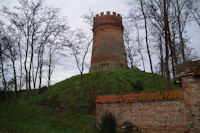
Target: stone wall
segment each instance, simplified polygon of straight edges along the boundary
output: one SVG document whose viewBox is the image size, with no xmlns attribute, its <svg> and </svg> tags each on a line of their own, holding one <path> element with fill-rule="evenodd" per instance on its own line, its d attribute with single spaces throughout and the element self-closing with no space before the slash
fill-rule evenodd
<svg viewBox="0 0 200 133">
<path fill-rule="evenodd" d="M 103 96 L 98 96 L 96 99 L 96 119 L 97 127 L 101 120 L 101 116 L 106 112 L 111 112 L 116 117 L 117 123 L 117 128 L 123 130 L 125 122 L 128 122 L 139 129 L 143 133 L 200 133 L 200 66 L 198 60 L 194 65 L 187 67 L 182 67 L 178 70 L 180 70 L 177 74 L 177 79 L 181 79 L 182 88 L 181 90 L 177 90 L 165 92 L 144 93 L 132 94 L 119 95 Z"/>
</svg>

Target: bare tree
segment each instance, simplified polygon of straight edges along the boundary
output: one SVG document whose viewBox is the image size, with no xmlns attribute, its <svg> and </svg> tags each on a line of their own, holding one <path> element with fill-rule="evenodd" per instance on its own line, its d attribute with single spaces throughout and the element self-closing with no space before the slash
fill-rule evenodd
<svg viewBox="0 0 200 133">
<path fill-rule="evenodd" d="M 147 51 L 149 59 L 151 71 L 152 77 L 152 86 L 154 83 L 154 75 L 152 63 L 151 56 L 149 48 L 149 45 L 148 40 L 149 42 L 148 37 L 148 32 L 147 21 L 147 17 L 146 12 L 144 6 L 144 0 L 140 0 L 141 11 L 143 16 L 144 21 L 145 33 L 145 38 Z"/>
<path fill-rule="evenodd" d="M 152 35 L 156 37 L 154 38 L 158 38 L 157 41 L 157 42 L 161 42 L 162 38 L 166 39 L 165 36 L 164 32 L 166 29 L 167 27 L 167 37 L 169 48 L 168 52 L 170 52 L 171 61 L 171 65 L 173 77 L 175 77 L 175 73 L 174 64 L 177 64 L 177 59 L 176 46 L 175 41 L 176 43 L 176 34 L 177 34 L 175 30 L 176 30 L 176 22 L 174 12 L 171 5 L 170 7 L 170 1 L 167 1 L 167 7 L 166 14 L 165 14 L 163 6 L 164 6 L 164 1 L 156 1 L 150 0 L 150 1 L 147 6 L 148 10 L 148 21 L 149 19 L 151 23 L 153 28 L 153 33 Z M 161 53 L 163 53 L 161 47 L 161 43 L 158 43 L 159 47 L 159 51 L 160 51 L 159 55 L 162 55 Z M 164 64 L 163 63 L 163 58 L 159 58 L 161 59 L 160 65 Z M 157 37 L 157 33 L 159 34 L 160 37 Z M 166 15 L 167 17 L 167 24 L 166 21 Z M 171 31 L 172 29 L 172 33 L 171 35 Z M 169 63 L 167 62 L 166 62 L 164 63 Z M 162 57 L 164 56 L 160 56 Z M 163 68 L 162 66 L 161 68 Z M 169 16 L 171 17 L 168 17 Z"/>
<path fill-rule="evenodd" d="M 142 38 L 140 36 L 140 30 L 138 30 L 142 27 L 140 25 L 139 27 L 137 16 L 134 15 L 132 18 L 134 19 L 133 22 L 134 22 L 134 26 L 136 30 L 137 34 L 136 39 L 136 41 L 138 45 L 137 50 L 141 58 L 142 63 L 144 71 L 145 71 L 144 58 L 143 53 L 142 55 L 143 51 L 143 48 L 144 50 L 142 43 Z"/>
<path fill-rule="evenodd" d="M 135 68 L 139 66 L 140 65 L 139 62 L 142 61 L 142 63 L 144 71 L 145 71 L 144 61 L 143 52 L 142 54 L 143 47 L 141 42 L 142 42 L 141 38 L 140 37 L 139 31 L 139 27 L 137 23 L 137 19 L 136 21 L 135 18 L 134 14 L 129 14 L 128 18 L 127 16 L 127 21 L 123 21 L 124 29 L 124 40 L 125 44 L 126 58 L 128 65 L 131 68 Z M 135 38 L 134 34 L 135 36 L 134 32 L 136 28 L 137 34 Z"/>
<path fill-rule="evenodd" d="M 164 14 L 163 1 L 157 0 L 150 0 L 147 4 L 146 2 L 146 7 L 148 12 L 147 13 L 148 17 L 148 21 L 150 21 L 151 27 L 151 35 L 154 41 L 156 50 L 158 54 L 159 58 L 159 63 L 158 63 L 160 67 L 159 66 L 160 70 L 162 76 L 166 75 L 168 69 L 170 69 L 166 67 L 166 63 L 168 63 L 169 62 L 164 61 L 164 54 L 165 54 L 165 59 L 167 57 L 169 61 L 169 54 L 167 53 L 166 55 L 165 53 L 166 51 L 167 50 L 169 53 L 168 47 L 166 48 L 166 45 L 164 45 L 163 40 L 165 40 L 165 23 Z M 173 59 L 171 61 L 172 61 L 171 66 L 172 64 L 173 76 L 174 74 L 174 66 Z M 174 55 L 172 51 L 172 47 L 170 47 L 171 57 L 173 58 L 173 54 Z M 170 34 L 169 28 L 167 29 L 168 31 L 166 32 Z M 171 45 L 171 41 L 169 39 L 169 41 Z M 170 39 L 170 38 L 171 37 L 167 38 Z M 165 52 L 164 50 L 165 47 Z"/>
<path fill-rule="evenodd" d="M 154 53 L 157 53 L 159 61 L 157 67 L 156 65 L 156 69 L 157 73 L 162 74 L 160 75 L 164 77 L 165 75 L 164 62 L 165 64 L 164 59 L 164 48 L 163 44 L 164 46 L 163 39 L 163 33 L 159 33 L 161 32 L 159 31 L 153 26 L 152 25 L 150 32 L 151 32 L 152 40 L 152 44 L 154 44 L 154 48 L 156 52 Z"/>
<path fill-rule="evenodd" d="M 144 24 L 144 28 L 147 29 L 147 35 L 145 29 L 145 36 L 148 36 L 146 40 L 148 40 L 146 44 L 150 42 L 150 43 L 155 45 L 154 49 L 157 48 L 156 52 L 159 57 L 159 62 L 161 75 L 166 76 L 167 78 L 167 87 L 165 88 L 170 88 L 170 74 L 172 73 L 173 77 L 175 77 L 175 71 L 174 66 L 175 64 L 184 62 L 193 58 L 197 58 L 192 54 L 194 53 L 192 49 L 189 45 L 189 39 L 186 34 L 186 27 L 191 21 L 191 15 L 195 21 L 194 14 L 192 15 L 192 11 L 195 12 L 196 10 L 198 15 L 197 3 L 200 3 L 195 0 L 183 0 L 181 1 L 177 0 L 173 1 L 169 0 L 140 0 L 139 2 L 129 1 L 130 9 L 129 15 L 132 11 L 133 14 L 141 14 L 137 18 L 140 22 L 141 20 L 140 16 L 143 16 L 142 20 L 144 20 Z M 146 20 L 146 27 L 145 25 Z"/>
<path fill-rule="evenodd" d="M 17 52 L 17 46 L 16 42 L 18 39 L 13 37 L 15 36 L 12 34 L 11 33 L 12 37 L 8 35 L 7 36 L 6 40 L 6 44 L 8 48 L 8 54 L 6 54 L 9 59 L 10 59 L 12 63 L 13 75 L 14 84 L 15 96 L 15 101 L 17 104 L 17 93 L 18 89 L 17 78 L 16 68 Z M 14 30 L 9 28 L 10 31 L 8 31 L 15 34 Z"/>
<path fill-rule="evenodd" d="M 62 36 L 63 36 L 64 32 L 68 29 L 66 25 L 66 22 L 64 18 L 60 18 L 59 15 L 59 11 L 58 9 L 50 8 L 46 8 L 43 13 L 42 17 L 40 17 L 46 20 L 43 20 L 42 27 L 40 30 L 41 36 L 42 37 L 38 38 L 39 42 L 38 53 L 38 63 L 36 72 L 37 72 L 39 68 L 39 88 L 41 88 L 42 80 L 42 74 L 43 70 L 44 58 L 45 47 L 49 47 L 49 42 L 52 42 L 52 46 L 55 42 L 58 43 L 58 38 Z M 54 49 L 56 48 L 55 46 Z M 49 55 L 48 58 L 50 57 Z M 61 39 L 60 41 L 62 41 Z M 52 53 L 52 50 L 51 51 Z M 36 77 L 37 79 L 37 76 Z"/>
<path fill-rule="evenodd" d="M 61 18 L 59 15 L 59 9 L 45 6 L 43 2 L 39 0 L 35 2 L 28 0 L 19 0 L 20 6 L 15 8 L 15 10 L 11 11 L 5 7 L 3 9 L 3 15 L 8 19 L 10 23 L 17 32 L 15 33 L 19 34 L 18 43 L 17 47 L 19 52 L 19 57 L 18 57 L 20 72 L 20 81 L 19 85 L 21 90 L 23 85 L 22 81 L 23 73 L 24 71 L 26 88 L 28 96 L 29 98 L 29 93 L 31 89 L 36 87 L 38 84 L 38 88 L 41 88 L 43 79 L 44 78 L 43 71 L 50 68 L 44 65 L 46 60 L 49 60 L 52 65 L 52 60 L 47 58 L 51 58 L 53 56 L 45 56 L 49 51 L 49 42 L 55 43 L 55 39 L 58 44 L 58 38 L 61 38 L 63 33 L 65 32 L 67 28 L 66 23 L 67 25 L 65 18 Z M 52 73 L 52 70 L 50 70 L 51 74 L 48 76 L 51 77 Z M 51 48 L 51 53 L 54 48 Z M 50 85 L 50 79 L 49 77 L 49 85 Z M 24 70 L 21 70 L 23 66 Z"/>
<path fill-rule="evenodd" d="M 18 49 L 19 53 L 18 51 L 19 59 L 19 63 L 20 61 L 19 68 L 19 86 L 18 84 L 19 88 L 19 92 L 20 90 L 21 92 L 23 85 L 24 82 L 22 81 L 23 77 L 23 64 L 22 60 L 23 56 L 22 50 L 21 35 L 22 34 L 17 34 L 17 38 L 16 42 L 17 42 Z"/>
<path fill-rule="evenodd" d="M 9 11 L 5 6 L 4 9 L 4 13 L 6 16 L 15 27 L 21 32 L 25 39 L 25 54 L 24 65 L 26 85 L 26 89 L 29 90 L 31 89 L 31 72 L 34 54 L 34 49 L 36 37 L 36 34 L 39 27 L 40 26 L 36 24 L 36 18 L 37 12 L 40 7 L 41 3 L 42 5 L 41 1 L 36 3 L 30 2 L 27 0 L 21 0 L 20 3 L 20 7 L 16 8 L 18 10 L 15 12 Z M 29 57 L 29 52 L 30 54 L 30 61 L 29 63 L 27 62 Z M 27 92 L 28 94 L 28 91 Z"/>
<path fill-rule="evenodd" d="M 67 36 L 65 40 L 65 46 L 70 49 L 71 53 L 71 54 L 74 58 L 78 69 L 80 73 L 80 77 L 82 82 L 82 75 L 84 70 L 87 65 L 86 61 L 86 57 L 89 51 L 89 49 L 93 41 L 93 35 L 91 35 L 92 27 L 93 29 L 93 23 L 94 13 L 90 8 L 89 10 L 89 14 L 86 14 L 82 16 L 84 22 L 89 25 L 90 29 L 89 34 L 82 30 L 84 29 L 79 29 L 73 30 L 66 35 Z"/>
<path fill-rule="evenodd" d="M 17 66 L 16 64 L 18 60 L 19 56 L 18 48 L 20 41 L 20 35 L 16 33 L 15 28 L 14 30 L 12 26 L 9 26 L 2 28 L 2 32 L 4 33 L 2 40 L 1 38 L 1 44 L 2 42 L 4 46 L 5 45 L 6 49 L 5 51 L 1 53 L 8 59 L 10 60 L 8 60 L 7 61 L 11 60 L 10 61 L 10 62 L 13 76 L 10 80 L 11 82 L 8 83 L 13 83 L 14 87 L 15 95 L 15 103 L 17 103 L 17 98 L 18 86 L 21 87 L 22 82 L 21 79 L 22 78 L 21 75 L 21 69 L 20 72 L 20 76 L 17 75 Z M 18 85 L 18 77 L 19 77 L 20 83 L 20 85 Z M 5 79 L 4 77 L 4 81 L 5 83 Z M 8 69 L 8 64 L 7 67 Z"/>
<path fill-rule="evenodd" d="M 90 28 L 93 28 L 93 19 L 95 15 L 94 11 L 90 10 L 92 9 L 90 7 L 89 12 L 88 14 L 84 14 L 82 17 L 84 22 L 90 26 Z"/>
<path fill-rule="evenodd" d="M 62 35 L 63 31 L 64 33 L 66 29 L 60 28 L 60 30 L 57 30 L 57 31 L 54 35 L 50 37 L 47 45 L 47 57 L 48 55 L 47 60 L 48 60 L 47 63 L 48 72 L 47 76 L 48 74 L 48 78 L 47 85 L 50 86 L 51 84 L 51 79 L 55 66 L 57 62 L 58 58 L 55 57 L 58 55 L 60 56 L 64 54 L 62 54 L 63 47 L 63 43 L 65 36 Z"/>
<path fill-rule="evenodd" d="M 191 4 L 192 6 L 191 1 L 185 0 L 181 0 L 183 1 L 175 0 L 177 1 L 173 1 L 172 6 L 173 4 L 173 9 L 175 16 L 178 28 L 179 36 L 179 38 L 181 46 L 182 59 L 184 63 L 186 61 L 185 52 L 185 44 L 183 36 L 183 34 L 185 30 L 186 24 L 191 21 L 190 16 L 190 14 L 192 10 L 190 9 L 192 9 Z"/>
<path fill-rule="evenodd" d="M 136 66 L 137 68 L 135 59 L 138 54 L 138 52 L 134 44 L 135 44 L 134 41 L 133 36 L 130 35 L 132 34 L 131 31 L 132 31 L 131 26 L 128 24 L 129 23 L 124 21 L 123 26 L 124 24 L 124 34 L 122 35 L 124 35 L 123 39 L 124 37 L 125 47 L 126 57 L 128 65 L 130 68 L 135 68 Z"/>
<path fill-rule="evenodd" d="M 200 26 L 200 7 L 199 9 L 200 5 L 200 1 L 198 0 L 192 0 L 192 7 L 191 12 L 195 22 Z M 188 7 L 189 7 L 189 6 L 188 5 Z"/>
<path fill-rule="evenodd" d="M 80 73 L 82 79 L 82 75 L 86 64 L 85 63 L 85 59 L 88 52 L 90 46 L 93 40 L 94 39 L 89 36 L 87 36 L 87 34 L 81 30 L 79 28 L 78 30 L 71 32 L 71 33 L 68 38 L 67 40 L 66 38 L 66 46 L 71 50 L 71 54 L 75 59 L 77 67 Z"/>
<path fill-rule="evenodd" d="M 55 57 L 57 52 L 58 52 L 58 49 L 60 49 L 59 46 L 55 45 L 49 45 L 49 49 L 48 54 L 49 58 L 48 56 L 48 64 L 47 62 L 48 70 L 48 80 L 47 82 L 48 88 L 51 84 L 51 79 L 55 66 L 55 65 L 57 62 Z"/>
<path fill-rule="evenodd" d="M 5 75 L 5 70 L 6 72 L 5 68 L 5 64 L 4 66 L 6 59 L 6 58 L 4 54 L 3 53 L 5 49 L 2 47 L 5 46 L 4 43 L 4 35 L 3 37 L 1 33 L 0 38 L 0 64 L 1 64 L 0 68 L 1 72 L 1 76 L 0 76 L 2 79 L 3 88 L 5 97 L 6 97 L 6 100 L 8 100 L 7 87 L 7 81 Z"/>
<path fill-rule="evenodd" d="M 167 78 L 166 81 L 166 89 L 170 89 L 170 78 L 169 67 L 168 63 L 169 57 L 169 47 L 168 49 L 169 45 L 169 38 L 170 40 L 169 36 L 170 36 L 168 31 L 169 27 L 168 16 L 168 9 L 169 5 L 168 0 L 163 0 L 164 14 L 164 22 L 165 26 L 164 30 L 165 38 L 165 55 L 166 53 L 165 60 L 165 65 Z"/>
<path fill-rule="evenodd" d="M 145 26 L 144 28 L 145 23 L 141 22 L 144 20 L 143 14 L 141 9 L 141 5 L 140 1 L 137 2 L 133 1 L 129 1 L 127 4 L 129 5 L 130 11 L 129 9 L 128 21 L 129 22 L 131 27 L 127 28 L 131 30 L 132 30 L 133 33 L 131 34 L 134 34 L 135 38 L 134 40 L 136 43 L 138 56 L 140 56 L 139 60 L 137 62 L 141 61 L 142 63 L 142 65 L 145 72 L 145 64 L 144 60 L 145 60 L 144 56 L 143 52 L 144 54 L 143 38 L 141 37 L 141 33 L 147 33 L 145 31 Z M 145 36 L 147 34 L 143 35 Z M 133 29 L 130 28 L 132 27 Z M 142 2 L 144 2 L 143 0 Z M 149 42 L 149 39 L 148 40 Z"/>
<path fill-rule="evenodd" d="M 159 50 L 160 52 L 159 51 L 160 57 L 160 66 L 161 74 L 164 78 L 164 58 L 163 45 L 162 39 L 161 35 L 158 35 L 159 39 L 159 44 L 158 42 L 159 46 L 158 44 L 159 48 Z"/>
</svg>

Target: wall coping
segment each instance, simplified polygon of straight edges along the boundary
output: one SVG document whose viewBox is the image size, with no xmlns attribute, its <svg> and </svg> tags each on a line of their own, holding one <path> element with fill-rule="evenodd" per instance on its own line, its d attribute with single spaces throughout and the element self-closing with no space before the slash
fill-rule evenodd
<svg viewBox="0 0 200 133">
<path fill-rule="evenodd" d="M 113 95 L 101 96 L 97 96 L 95 102 L 98 103 L 111 103 L 122 102 L 126 102 L 143 101 L 148 101 L 161 100 L 165 100 L 182 99 L 183 97 L 183 91 L 182 89 L 180 90 L 165 91 L 157 92 L 141 93 L 128 94 L 118 95 Z"/>
<path fill-rule="evenodd" d="M 192 76 L 200 76 L 200 60 L 195 60 L 197 61 L 189 61 L 182 64 L 179 64 L 175 65 L 176 72 L 176 76 L 175 79 L 179 79 L 183 77 Z"/>
</svg>

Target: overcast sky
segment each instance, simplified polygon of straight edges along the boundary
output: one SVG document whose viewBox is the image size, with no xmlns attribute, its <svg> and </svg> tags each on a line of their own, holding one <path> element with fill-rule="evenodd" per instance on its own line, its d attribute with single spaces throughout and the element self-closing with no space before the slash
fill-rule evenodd
<svg viewBox="0 0 200 133">
<path fill-rule="evenodd" d="M 45 3 L 46 3 L 50 6 L 54 7 L 59 8 L 62 16 L 67 16 L 67 20 L 69 25 L 75 28 L 84 28 L 83 22 L 81 16 L 88 13 L 90 8 L 96 13 L 104 12 L 109 11 L 114 11 L 122 15 L 122 17 L 127 15 L 128 13 L 128 7 L 125 2 L 126 0 L 46 0 Z M 63 80 L 74 75 L 78 74 L 77 68 L 74 61 L 72 57 L 67 57 L 65 58 L 61 58 L 58 62 L 58 64 L 55 69 L 52 80 L 53 83 Z M 199 27 L 194 23 L 187 27 L 188 31 L 188 36 L 191 37 L 191 46 L 196 49 L 196 50 L 199 54 L 200 45 L 199 41 L 200 35 L 200 27 Z M 17 5 L 17 0 L 0 0 L 0 6 L 4 5 L 10 8 Z M 149 69 L 148 60 L 147 57 L 145 61 L 146 63 L 146 67 L 148 71 Z M 91 50 L 88 56 L 88 60 L 90 60 L 91 52 Z M 87 70 L 84 72 L 88 72 L 88 68 Z"/>
</svg>

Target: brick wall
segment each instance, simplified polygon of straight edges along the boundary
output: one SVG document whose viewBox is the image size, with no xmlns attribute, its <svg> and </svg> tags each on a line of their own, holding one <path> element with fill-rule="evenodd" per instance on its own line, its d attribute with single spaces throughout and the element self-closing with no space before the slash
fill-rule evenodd
<svg viewBox="0 0 200 133">
<path fill-rule="evenodd" d="M 129 122 L 133 125 L 137 127 L 140 131 L 145 132 L 154 132 L 166 130 L 164 131 L 169 132 L 182 132 L 187 131 L 186 124 L 185 113 L 183 99 L 180 97 L 176 99 L 173 98 L 169 100 L 163 99 L 164 100 L 155 99 L 155 98 L 159 98 L 163 97 L 163 93 L 158 93 L 154 99 L 150 99 L 147 100 L 148 96 L 150 96 L 148 93 L 146 97 L 142 95 L 138 96 L 138 94 L 128 95 L 130 96 L 128 97 L 135 97 L 135 95 L 137 95 L 137 99 L 131 100 L 133 101 L 128 101 L 129 99 L 125 101 L 116 102 L 113 100 L 114 102 L 106 102 L 104 99 L 104 103 L 100 102 L 97 101 L 96 111 L 96 115 L 97 125 L 101 122 L 101 116 L 106 112 L 111 112 L 116 117 L 118 128 L 122 130 L 123 129 L 123 125 L 125 122 Z M 154 95 L 157 93 L 149 93 Z M 121 98 L 115 98 L 117 99 L 115 100 L 120 99 Z M 99 100 L 103 98 L 102 96 Z M 143 101 L 142 99 L 141 97 L 143 97 Z M 98 96 L 97 99 L 98 101 Z"/>
<path fill-rule="evenodd" d="M 182 80 L 182 86 L 184 89 L 184 103 L 186 111 L 187 126 L 190 130 L 190 132 L 195 133 L 200 133 L 200 78 L 196 78 L 192 76 L 187 76 L 189 77 L 183 77 Z"/>
<path fill-rule="evenodd" d="M 200 61 L 195 61 L 197 62 L 189 63 L 189 68 L 187 65 L 179 66 L 177 75 L 177 79 L 180 79 L 182 84 L 182 90 L 177 90 L 166 92 L 143 93 L 135 94 L 118 95 L 106 96 L 98 96 L 96 99 L 96 119 L 97 127 L 101 120 L 101 116 L 106 112 L 111 112 L 116 117 L 117 123 L 117 128 L 123 130 L 123 125 L 126 121 L 130 123 L 136 127 L 143 133 L 200 133 Z"/>
</svg>

